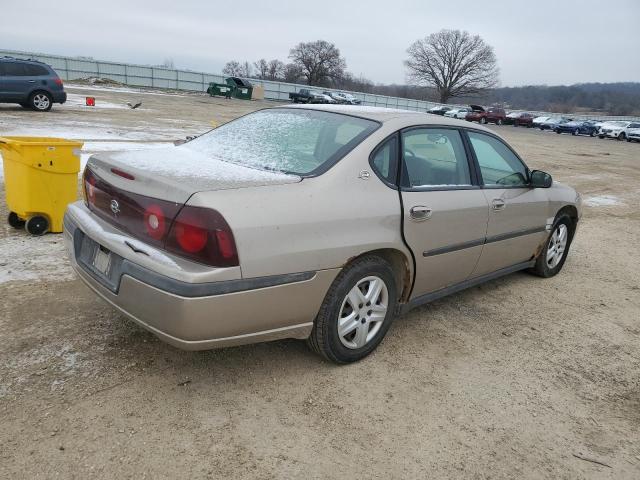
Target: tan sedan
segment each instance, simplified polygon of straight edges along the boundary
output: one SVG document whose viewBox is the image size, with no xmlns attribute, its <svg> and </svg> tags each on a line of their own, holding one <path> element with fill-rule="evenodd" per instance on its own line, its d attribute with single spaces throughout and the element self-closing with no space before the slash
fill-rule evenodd
<svg viewBox="0 0 640 480">
<path fill-rule="evenodd" d="M 286 338 L 307 339 L 312 348 L 332 361 L 342 363 L 362 359 L 380 344 L 395 316 L 421 304 L 507 274 L 524 269 L 547 278 L 561 271 L 580 217 L 580 196 L 572 189 L 552 181 L 547 173 L 529 170 L 514 150 L 491 130 L 462 121 L 406 111 L 352 106 L 303 106 L 266 109 L 241 117 L 185 144 L 168 149 L 96 155 L 90 159 L 84 173 L 84 201 L 70 205 L 65 217 L 65 239 L 75 271 L 97 294 L 140 325 L 177 347 L 194 350 Z"/>
</svg>

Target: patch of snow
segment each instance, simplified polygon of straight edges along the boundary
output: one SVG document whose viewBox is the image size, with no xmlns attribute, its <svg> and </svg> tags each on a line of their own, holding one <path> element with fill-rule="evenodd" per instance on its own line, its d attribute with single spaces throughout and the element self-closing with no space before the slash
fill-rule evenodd
<svg viewBox="0 0 640 480">
<path fill-rule="evenodd" d="M 608 206 L 621 205 L 622 203 L 617 197 L 610 195 L 603 195 L 601 196 L 597 196 L 589 197 L 583 200 L 584 205 L 591 207 Z"/>
<path fill-rule="evenodd" d="M 164 149 L 141 150 L 133 152 L 124 152 L 112 154 L 106 157 L 107 161 L 113 160 L 125 166 L 139 170 L 142 175 L 160 175 L 169 179 L 181 181 L 188 181 L 194 190 L 207 189 L 211 190 L 237 188 L 272 184 L 293 183 L 300 181 L 298 176 L 258 169 L 240 165 L 222 160 L 215 155 L 202 153 L 187 147 L 188 143 L 177 147 L 168 147 Z"/>
<path fill-rule="evenodd" d="M 124 93 L 148 95 L 167 96 L 184 96 L 202 93 L 203 94 L 205 92 L 190 92 L 192 93 L 180 92 L 173 93 L 167 92 L 161 92 L 145 90 L 141 88 L 115 87 L 111 86 L 100 86 L 96 85 L 88 86 L 82 86 L 65 83 L 65 89 L 69 90 L 92 91 L 105 91 L 119 93 Z"/>
<path fill-rule="evenodd" d="M 40 237 L 33 237 L 21 232 L 16 233 L 0 239 L 0 284 L 15 281 L 40 281 L 44 280 L 63 281 L 73 279 L 75 275 L 69 264 L 61 235 L 47 235 Z"/>
</svg>

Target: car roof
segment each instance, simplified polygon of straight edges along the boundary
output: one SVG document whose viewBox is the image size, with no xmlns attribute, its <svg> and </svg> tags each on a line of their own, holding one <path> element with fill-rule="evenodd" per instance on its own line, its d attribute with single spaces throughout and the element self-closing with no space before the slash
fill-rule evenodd
<svg viewBox="0 0 640 480">
<path fill-rule="evenodd" d="M 28 63 L 37 64 L 45 66 L 47 66 L 48 65 L 44 63 L 37 60 L 31 59 L 26 59 L 16 58 L 8 56 L 2 56 L 4 57 L 0 57 L 0 61 L 7 62 L 15 62 Z"/>
<path fill-rule="evenodd" d="M 439 116 L 426 113 L 407 110 L 378 107 L 351 105 L 336 105 L 316 104 L 294 105 L 288 105 L 277 106 L 276 108 L 307 109 L 337 113 L 355 116 L 383 123 L 391 121 L 409 126 L 421 124 L 464 127 L 495 133 L 485 127 L 467 122 L 462 120 Z"/>
</svg>

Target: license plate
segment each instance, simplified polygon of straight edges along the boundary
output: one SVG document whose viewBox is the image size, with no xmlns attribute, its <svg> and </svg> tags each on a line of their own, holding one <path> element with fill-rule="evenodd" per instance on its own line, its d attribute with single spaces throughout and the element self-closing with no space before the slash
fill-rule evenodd
<svg viewBox="0 0 640 480">
<path fill-rule="evenodd" d="M 111 252 L 103 247 L 98 245 L 93 261 L 93 265 L 101 274 L 107 275 L 110 266 L 111 260 Z"/>
</svg>

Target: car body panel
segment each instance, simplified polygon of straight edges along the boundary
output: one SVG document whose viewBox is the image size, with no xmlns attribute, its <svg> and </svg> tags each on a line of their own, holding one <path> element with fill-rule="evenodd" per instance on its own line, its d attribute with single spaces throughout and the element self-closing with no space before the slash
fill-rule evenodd
<svg viewBox="0 0 640 480">
<path fill-rule="evenodd" d="M 412 294 L 412 298 L 466 280 L 472 273 L 482 251 L 482 241 L 486 235 L 488 215 L 488 205 L 484 195 L 480 189 L 442 191 L 402 191 L 404 210 L 404 236 L 407 243 L 414 253 L 416 264 L 416 275 Z M 431 210 L 431 216 L 426 220 L 415 220 L 409 211 L 416 206 L 425 206 Z"/>
<path fill-rule="evenodd" d="M 486 235 L 487 239 L 483 249 L 481 258 L 472 275 L 481 275 L 522 262 L 532 259 L 538 247 L 547 238 L 546 223 L 548 215 L 548 198 L 545 189 L 533 189 L 529 187 L 521 188 L 484 188 L 483 192 L 489 205 L 498 200 L 504 202 L 504 207 L 498 211 L 492 207 L 489 211 L 489 218 Z"/>
</svg>

